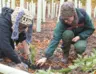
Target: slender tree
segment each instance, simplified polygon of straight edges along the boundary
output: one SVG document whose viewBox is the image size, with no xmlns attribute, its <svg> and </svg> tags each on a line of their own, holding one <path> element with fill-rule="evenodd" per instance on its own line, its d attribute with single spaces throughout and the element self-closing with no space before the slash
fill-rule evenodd
<svg viewBox="0 0 96 74">
<path fill-rule="evenodd" d="M 58 17 L 59 5 L 60 4 L 56 4 L 56 17 Z"/>
<path fill-rule="evenodd" d="M 24 0 L 20 0 L 20 7 L 23 8 L 24 8 L 25 3 Z"/>
<path fill-rule="evenodd" d="M 29 2 L 26 2 L 26 6 L 28 7 L 26 7 L 29 11 Z"/>
<path fill-rule="evenodd" d="M 32 7 L 33 3 L 33 0 L 29 3 L 29 11 L 32 13 L 33 10 L 32 9 L 33 5 Z"/>
<path fill-rule="evenodd" d="M 11 5 L 11 0 L 7 0 L 7 7 L 9 7 L 10 9 Z"/>
<path fill-rule="evenodd" d="M 42 4 L 43 8 L 43 16 L 42 21 L 45 22 L 46 15 L 45 17 L 46 13 L 46 0 L 43 0 L 43 6 Z"/>
<path fill-rule="evenodd" d="M 77 4 L 77 0 L 74 0 L 75 8 L 79 7 L 78 6 Z"/>
<path fill-rule="evenodd" d="M 56 3 L 54 1 L 53 6 L 53 16 L 55 19 L 56 15 L 56 8 L 55 7 Z"/>
<path fill-rule="evenodd" d="M 51 9 L 52 7 L 51 12 L 51 17 L 53 20 L 54 16 L 54 0 L 52 0 L 52 2 Z"/>
<path fill-rule="evenodd" d="M 33 3 L 33 8 L 32 6 L 33 12 L 34 17 L 36 14 L 36 3 Z"/>
<path fill-rule="evenodd" d="M 2 0 L 3 6 L 4 8 L 6 5 L 5 0 Z"/>
<path fill-rule="evenodd" d="M 42 0 L 38 0 L 38 3 L 37 10 L 38 8 L 37 13 L 37 26 L 36 30 L 37 32 L 41 32 L 41 6 Z"/>
<path fill-rule="evenodd" d="M 66 0 L 60 0 L 59 10 L 58 19 L 59 22 L 60 11 L 61 9 L 61 6 L 64 2 Z"/>
<path fill-rule="evenodd" d="M 96 7 L 95 5 L 94 12 L 94 18 L 96 18 Z"/>
<path fill-rule="evenodd" d="M 2 4 L 2 0 L 0 0 L 0 12 L 1 14 Z"/>
<path fill-rule="evenodd" d="M 91 18 L 91 0 L 87 0 L 86 3 L 86 11 Z"/>
<path fill-rule="evenodd" d="M 11 0 L 11 8 L 14 9 L 15 7 L 15 0 Z"/>
<path fill-rule="evenodd" d="M 80 0 L 79 1 L 79 8 L 82 8 L 82 4 Z"/>
<path fill-rule="evenodd" d="M 50 2 L 48 2 L 47 6 L 48 12 L 47 17 L 48 15 L 48 19 L 49 18 L 51 14 L 50 9 Z"/>
</svg>

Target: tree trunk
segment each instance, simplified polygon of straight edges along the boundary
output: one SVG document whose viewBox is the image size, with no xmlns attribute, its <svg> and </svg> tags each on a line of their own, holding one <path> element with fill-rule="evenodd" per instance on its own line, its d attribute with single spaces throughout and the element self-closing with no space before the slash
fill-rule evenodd
<svg viewBox="0 0 96 74">
<path fill-rule="evenodd" d="M 91 18 L 91 0 L 87 0 L 86 5 L 86 11 Z"/>
<path fill-rule="evenodd" d="M 36 5 L 37 4 L 33 3 L 33 14 L 35 17 L 36 13 Z"/>
<path fill-rule="evenodd" d="M 10 9 L 11 5 L 11 1 L 9 0 L 7 0 L 7 7 L 9 7 Z"/>
<path fill-rule="evenodd" d="M 79 7 L 78 6 L 77 4 L 77 0 L 74 0 L 75 8 Z"/>
<path fill-rule="evenodd" d="M 11 0 L 11 8 L 14 9 L 15 9 L 15 0 Z"/>
<path fill-rule="evenodd" d="M 54 0 L 52 0 L 52 2 L 51 9 L 52 7 L 51 12 L 51 17 L 53 20 L 54 16 Z"/>
<path fill-rule="evenodd" d="M 38 8 L 37 13 L 37 26 L 36 30 L 37 32 L 41 32 L 41 8 L 42 4 L 41 6 L 42 0 L 38 0 L 38 3 L 37 10 Z"/>
<path fill-rule="evenodd" d="M 47 1 L 43 0 L 43 18 L 42 19 L 44 23 L 45 21 L 45 20 L 46 16 L 45 18 L 46 12 L 46 2 Z"/>
<path fill-rule="evenodd" d="M 80 0 L 79 3 L 79 8 L 82 8 L 82 4 Z"/>
<path fill-rule="evenodd" d="M 53 3 L 53 16 L 55 19 L 56 15 L 56 11 L 55 7 L 56 3 Z"/>
<path fill-rule="evenodd" d="M 48 13 L 47 14 L 49 19 L 50 15 L 50 3 L 48 3 L 47 7 L 48 5 L 47 9 L 48 7 Z"/>
<path fill-rule="evenodd" d="M 25 8 L 24 5 L 25 5 L 24 0 L 20 0 L 20 6 L 21 8 Z"/>
<path fill-rule="evenodd" d="M 5 7 L 5 3 L 6 5 L 5 0 L 2 0 L 3 4 L 3 7 Z"/>
<path fill-rule="evenodd" d="M 64 2 L 66 0 L 60 0 L 59 10 L 58 19 L 57 21 L 59 21 L 60 14 L 61 6 Z"/>
<path fill-rule="evenodd" d="M 56 17 L 58 17 L 59 6 L 58 8 L 58 6 L 60 5 L 56 4 Z"/>
<path fill-rule="evenodd" d="M 29 11 L 29 2 L 25 3 L 27 4 L 27 8 Z"/>
<path fill-rule="evenodd" d="M 2 0 L 0 0 L 0 14 L 2 11 Z"/>
<path fill-rule="evenodd" d="M 96 7 L 95 5 L 94 12 L 94 18 L 96 18 Z"/>
</svg>

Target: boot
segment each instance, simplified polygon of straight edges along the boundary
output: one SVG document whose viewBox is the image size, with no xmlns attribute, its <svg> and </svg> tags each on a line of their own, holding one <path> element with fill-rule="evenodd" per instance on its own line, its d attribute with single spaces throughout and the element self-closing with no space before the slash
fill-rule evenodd
<svg viewBox="0 0 96 74">
<path fill-rule="evenodd" d="M 63 51 L 62 56 L 63 54 L 63 58 L 60 60 L 65 64 L 69 63 L 68 62 L 69 51 L 71 46 L 71 42 L 69 41 L 70 42 L 63 41 L 63 43 L 61 47 L 62 51 Z"/>
<path fill-rule="evenodd" d="M 69 54 L 70 46 L 64 47 L 62 46 L 61 48 L 63 52 L 62 53 L 63 58 L 61 60 L 64 64 L 68 64 L 68 58 Z"/>
<path fill-rule="evenodd" d="M 63 54 L 63 58 L 61 60 L 64 64 L 68 64 L 68 59 L 69 53 L 63 53 L 62 56 Z"/>
</svg>

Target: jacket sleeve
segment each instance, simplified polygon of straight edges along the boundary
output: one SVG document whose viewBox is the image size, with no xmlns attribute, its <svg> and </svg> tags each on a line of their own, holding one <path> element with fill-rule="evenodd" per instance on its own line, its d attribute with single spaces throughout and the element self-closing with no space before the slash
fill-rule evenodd
<svg viewBox="0 0 96 74">
<path fill-rule="evenodd" d="M 47 49 L 46 48 L 45 57 L 47 57 L 48 58 L 52 56 L 53 54 L 53 53 L 58 45 L 61 38 L 62 38 L 62 34 L 64 31 L 64 24 L 63 24 L 59 21 L 56 25 L 55 29 L 54 30 L 53 38 L 50 43 Z"/>
<path fill-rule="evenodd" d="M 84 24 L 85 26 L 83 32 L 82 31 L 79 35 L 81 39 L 86 39 L 93 33 L 95 29 L 91 19 L 90 18 L 86 12 L 85 19 L 85 23 Z"/>
</svg>

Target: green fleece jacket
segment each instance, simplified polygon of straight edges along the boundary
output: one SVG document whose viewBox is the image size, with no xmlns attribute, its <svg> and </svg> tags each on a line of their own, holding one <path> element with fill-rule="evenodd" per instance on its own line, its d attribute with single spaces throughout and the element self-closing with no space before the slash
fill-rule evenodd
<svg viewBox="0 0 96 74">
<path fill-rule="evenodd" d="M 76 9 L 77 15 L 79 20 L 78 24 L 80 24 L 84 23 L 83 26 L 79 26 L 76 28 L 71 29 L 74 33 L 75 36 L 80 36 L 80 39 L 83 40 L 87 39 L 94 31 L 95 29 L 93 25 L 92 21 L 88 15 L 85 11 L 86 10 L 80 9 Z M 61 18 L 58 23 L 57 22 L 56 26 L 54 30 L 54 33 L 53 38 L 48 46 L 47 50 L 46 48 L 45 56 L 48 58 L 52 56 L 59 43 L 59 42 L 62 38 L 62 36 L 63 32 L 69 28 L 71 27 L 64 23 L 64 22 Z"/>
</svg>

